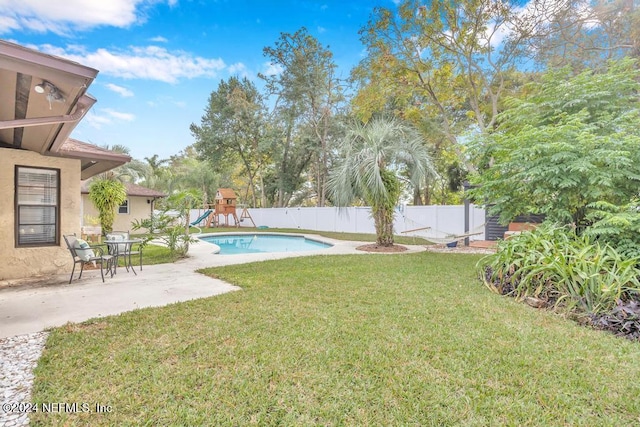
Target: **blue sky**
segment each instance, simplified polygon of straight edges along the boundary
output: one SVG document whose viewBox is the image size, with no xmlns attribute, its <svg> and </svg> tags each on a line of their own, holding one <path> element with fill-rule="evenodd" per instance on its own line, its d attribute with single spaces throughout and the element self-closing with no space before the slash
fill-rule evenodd
<svg viewBox="0 0 640 427">
<path fill-rule="evenodd" d="M 246 76 L 258 83 L 257 72 L 275 72 L 261 52 L 265 46 L 273 46 L 281 32 L 293 33 L 303 26 L 324 45 L 328 45 L 338 66 L 338 73 L 347 78 L 350 69 L 362 58 L 363 48 L 357 31 L 367 23 L 374 6 L 393 7 L 393 0 L 328 0 L 320 1 L 263 0 L 0 0 L 0 38 L 48 53 L 71 59 L 101 71 L 88 91 L 99 100 L 71 136 L 100 146 L 119 144 L 129 147 L 134 158 L 141 159 L 157 154 L 162 158 L 177 154 L 194 141 L 189 129 L 191 122 L 199 123 L 209 96 L 221 80 L 234 75 Z"/>
</svg>

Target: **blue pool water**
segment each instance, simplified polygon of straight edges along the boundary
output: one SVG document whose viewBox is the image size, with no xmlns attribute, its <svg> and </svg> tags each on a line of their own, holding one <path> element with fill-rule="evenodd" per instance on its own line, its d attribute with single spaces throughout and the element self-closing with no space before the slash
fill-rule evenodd
<svg viewBox="0 0 640 427">
<path fill-rule="evenodd" d="M 329 244 L 307 239 L 301 236 L 289 236 L 265 234 L 254 234 L 213 235 L 207 236 L 200 236 L 199 239 L 214 244 L 220 247 L 219 255 L 284 252 L 304 251 L 324 249 L 333 246 Z"/>
</svg>

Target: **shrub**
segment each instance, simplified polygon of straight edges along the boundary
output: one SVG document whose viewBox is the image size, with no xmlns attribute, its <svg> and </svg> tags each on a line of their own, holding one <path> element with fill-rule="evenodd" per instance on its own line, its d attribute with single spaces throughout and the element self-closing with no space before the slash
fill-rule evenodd
<svg viewBox="0 0 640 427">
<path fill-rule="evenodd" d="M 607 243 L 614 247 L 624 256 L 631 258 L 640 256 L 640 221 L 639 200 L 633 199 L 630 203 L 620 206 L 602 201 L 588 205 L 591 211 L 586 218 L 593 224 L 585 229 L 584 233 L 595 238 L 596 240 Z"/>
<path fill-rule="evenodd" d="M 576 311 L 588 314 L 610 313 L 619 301 L 626 301 L 640 291 L 640 270 L 637 266 L 639 258 L 625 258 L 615 249 L 609 245 L 600 243 L 587 234 L 579 236 L 571 229 L 554 225 L 545 224 L 534 230 L 525 232 L 499 243 L 497 254 L 483 258 L 479 263 L 482 270 L 484 282 L 489 288 L 503 295 L 510 295 L 520 299 L 531 297 L 541 300 L 547 305 L 570 312 Z"/>
<path fill-rule="evenodd" d="M 199 195 L 195 192 L 191 191 L 184 191 L 172 194 L 169 198 L 163 201 L 163 210 L 142 221 L 135 220 L 132 224 L 133 230 L 147 229 L 148 233 L 145 237 L 145 243 L 154 238 L 162 240 L 169 249 L 172 256 L 186 256 L 189 249 L 189 244 L 197 241 L 189 233 L 189 211 L 199 199 Z"/>
</svg>

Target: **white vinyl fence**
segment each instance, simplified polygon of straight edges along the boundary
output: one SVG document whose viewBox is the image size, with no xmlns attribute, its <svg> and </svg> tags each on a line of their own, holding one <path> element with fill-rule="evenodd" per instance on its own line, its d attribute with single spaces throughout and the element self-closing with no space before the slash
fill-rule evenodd
<svg viewBox="0 0 640 427">
<path fill-rule="evenodd" d="M 333 207 L 294 207 L 292 208 L 271 208 L 247 209 L 251 216 L 256 226 L 265 226 L 271 228 L 290 228 L 323 231 L 367 233 L 375 233 L 374 221 L 371 217 L 369 207 L 353 207 L 340 209 Z M 449 206 L 432 205 L 430 206 L 401 206 L 396 209 L 394 227 L 396 234 L 438 239 L 445 239 L 451 236 L 465 235 L 464 218 L 464 205 Z M 484 240 L 485 209 L 471 205 L 469 209 L 469 228 L 470 240 Z M 201 210 L 191 210 L 191 222 L 198 218 L 205 211 Z M 241 222 L 240 226 L 253 226 L 248 219 Z M 233 218 L 229 217 L 229 226 L 235 226 Z M 240 219 L 242 210 L 238 209 L 237 215 Z"/>
</svg>

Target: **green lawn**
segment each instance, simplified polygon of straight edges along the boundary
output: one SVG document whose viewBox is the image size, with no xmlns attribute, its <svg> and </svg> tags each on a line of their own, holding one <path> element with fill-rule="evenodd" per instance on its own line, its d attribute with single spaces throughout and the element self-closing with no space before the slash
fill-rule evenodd
<svg viewBox="0 0 640 427">
<path fill-rule="evenodd" d="M 488 291 L 475 277 L 476 255 L 420 253 L 396 255 L 311 256 L 211 269 L 205 272 L 242 286 L 242 291 L 156 309 L 146 309 L 53 330 L 37 368 L 32 400 L 36 402 L 82 402 L 112 406 L 109 414 L 32 414 L 33 425 L 377 425 L 562 426 L 632 425 L 640 423 L 640 345 L 583 327 L 548 312 L 539 311 Z"/>
<path fill-rule="evenodd" d="M 345 240 L 369 242 L 375 242 L 376 236 L 372 234 L 332 232 L 323 232 L 307 230 L 287 229 L 264 229 L 248 228 L 223 227 L 219 228 L 203 228 L 203 233 L 253 232 L 277 232 L 300 233 L 317 234 L 322 236 L 339 240 Z M 148 244 L 143 251 L 143 265 L 149 265 L 175 262 L 179 257 L 172 256 L 170 252 L 166 247 L 150 244 Z M 395 236 L 395 242 L 399 244 L 428 245 L 433 244 L 421 238 L 402 236 Z M 124 260 L 119 260 L 119 266 L 124 267 Z M 131 262 L 137 266 L 136 258 Z M 137 235 L 133 237 L 141 237 L 141 235 Z"/>
<path fill-rule="evenodd" d="M 155 245 L 151 244 L 147 244 L 143 250 L 143 265 L 149 265 L 166 263 L 170 263 L 176 261 L 177 257 L 171 255 L 169 249 L 163 246 Z M 133 261 L 133 262 L 135 266 L 135 261 Z"/>
</svg>

